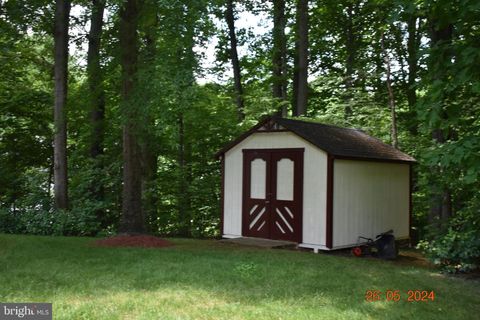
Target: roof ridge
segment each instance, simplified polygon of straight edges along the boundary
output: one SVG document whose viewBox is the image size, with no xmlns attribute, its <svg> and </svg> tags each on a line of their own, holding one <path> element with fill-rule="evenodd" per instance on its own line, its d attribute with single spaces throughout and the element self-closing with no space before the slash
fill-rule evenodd
<svg viewBox="0 0 480 320">
<path fill-rule="evenodd" d="M 359 132 L 363 132 L 363 130 L 361 129 L 345 127 L 341 127 L 341 126 L 323 123 L 305 120 L 301 119 L 303 120 L 289 118 L 285 118 L 277 116 L 273 116 L 272 119 L 275 120 L 285 120 L 289 121 L 300 122 L 308 124 L 317 125 L 328 127 L 337 128 L 335 129 L 350 130 Z"/>
</svg>

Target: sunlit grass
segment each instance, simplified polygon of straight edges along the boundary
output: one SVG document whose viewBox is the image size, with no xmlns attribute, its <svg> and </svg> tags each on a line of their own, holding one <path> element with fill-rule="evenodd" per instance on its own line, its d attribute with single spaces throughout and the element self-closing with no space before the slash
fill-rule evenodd
<svg viewBox="0 0 480 320">
<path fill-rule="evenodd" d="M 53 302 L 54 319 L 477 319 L 480 312 L 479 283 L 439 275 L 431 270 L 407 266 L 399 266 L 389 262 L 285 250 L 267 250 L 234 246 L 211 240 L 194 240 L 174 239 L 176 246 L 159 249 L 101 248 L 92 246 L 93 238 L 73 238 L 0 235 L 0 302 Z M 399 302 L 380 301 L 365 302 L 365 290 L 400 290 L 402 298 Z M 434 290 L 437 298 L 432 302 L 406 302 L 406 291 L 411 289 Z"/>
</svg>

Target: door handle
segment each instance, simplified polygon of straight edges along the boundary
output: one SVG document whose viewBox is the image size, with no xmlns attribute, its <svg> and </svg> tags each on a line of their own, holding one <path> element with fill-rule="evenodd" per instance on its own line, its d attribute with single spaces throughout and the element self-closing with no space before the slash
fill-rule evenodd
<svg viewBox="0 0 480 320">
<path fill-rule="evenodd" d="M 265 203 L 268 204 L 271 202 L 267 200 Z"/>
</svg>

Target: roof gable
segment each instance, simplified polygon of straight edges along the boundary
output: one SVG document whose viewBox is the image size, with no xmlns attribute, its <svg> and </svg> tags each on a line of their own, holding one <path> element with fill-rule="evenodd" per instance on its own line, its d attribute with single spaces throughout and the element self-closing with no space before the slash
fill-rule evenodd
<svg viewBox="0 0 480 320">
<path fill-rule="evenodd" d="M 283 131 L 287 130 L 292 132 L 333 156 L 347 158 L 351 158 L 367 160 L 389 161 L 396 162 L 415 162 L 415 159 L 385 143 L 378 139 L 368 135 L 361 130 L 345 128 L 317 123 L 276 117 L 268 117 L 219 151 L 216 156 L 221 155 L 253 133 L 258 132 L 262 132 Z"/>
</svg>

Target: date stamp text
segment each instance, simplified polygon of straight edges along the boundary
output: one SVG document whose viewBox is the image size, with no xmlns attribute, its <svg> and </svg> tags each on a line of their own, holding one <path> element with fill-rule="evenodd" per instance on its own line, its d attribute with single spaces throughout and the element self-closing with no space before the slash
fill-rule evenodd
<svg viewBox="0 0 480 320">
<path fill-rule="evenodd" d="M 365 293 L 365 299 L 367 302 L 386 301 L 398 302 L 403 300 L 409 302 L 431 302 L 435 301 L 435 292 L 426 290 L 409 290 L 405 292 L 398 290 L 388 290 L 384 291 L 376 290 L 367 290 Z"/>
</svg>

